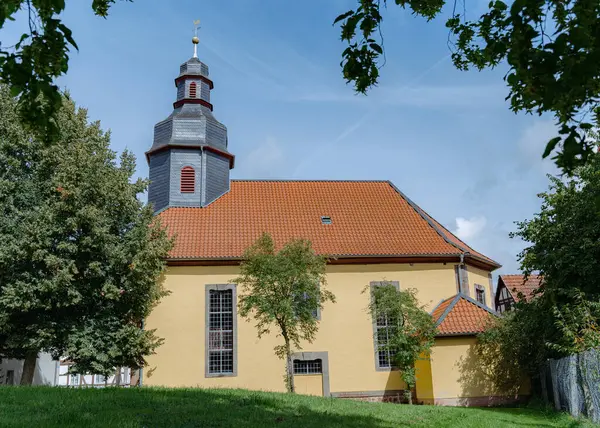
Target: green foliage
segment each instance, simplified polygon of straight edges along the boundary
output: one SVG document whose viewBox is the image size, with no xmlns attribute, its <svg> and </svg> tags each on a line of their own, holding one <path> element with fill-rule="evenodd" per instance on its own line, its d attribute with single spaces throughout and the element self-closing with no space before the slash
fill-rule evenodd
<svg viewBox="0 0 600 428">
<path fill-rule="evenodd" d="M 546 347 L 545 339 L 549 332 L 548 324 L 540 321 L 543 316 L 538 305 L 517 304 L 514 310 L 499 318 L 491 318 L 490 324 L 484 332 L 478 335 L 478 341 L 475 351 L 478 363 L 487 377 L 487 381 L 491 384 L 496 394 L 517 394 L 524 379 L 528 376 L 534 377 L 538 375 L 540 366 L 552 355 Z"/>
<path fill-rule="evenodd" d="M 301 349 L 301 341 L 312 342 L 318 330 L 319 323 L 314 314 L 317 309 L 322 309 L 325 301 L 335 302 L 335 296 L 325 288 L 326 284 L 325 272 L 327 259 L 316 254 L 312 248 L 310 241 L 302 240 L 289 241 L 280 251 L 275 251 L 275 243 L 269 234 L 263 234 L 251 247 L 246 250 L 240 268 L 240 276 L 232 281 L 240 286 L 239 301 L 239 311 L 241 316 L 255 319 L 258 338 L 270 333 L 271 328 L 276 328 L 278 335 L 283 338 L 284 344 L 276 346 L 274 350 L 278 358 L 287 358 L 286 384 L 290 392 L 294 392 L 291 359 L 292 348 Z"/>
<path fill-rule="evenodd" d="M 144 356 L 150 354 L 160 343 L 154 332 L 141 330 L 140 323 L 165 293 L 159 280 L 164 270 L 164 262 L 172 243 L 153 215 L 151 207 L 143 205 L 136 197 L 148 187 L 145 179 L 131 182 L 135 169 L 135 157 L 126 150 L 117 161 L 116 154 L 109 148 L 110 136 L 101 130 L 99 122 L 88 123 L 87 111 L 79 108 L 66 96 L 56 117 L 59 133 L 52 145 L 39 141 L 29 127 L 21 124 L 15 101 L 4 87 L 0 87 L 0 210 L 2 217 L 0 224 L 0 355 L 17 358 L 43 351 L 73 359 L 76 371 L 109 374 L 116 366 L 139 367 L 144 365 Z"/>
<path fill-rule="evenodd" d="M 480 336 L 483 346 L 498 351 L 498 376 L 514 380 L 521 370 L 532 376 L 538 376 L 541 365 L 549 358 L 559 358 L 600 346 L 600 328 L 598 321 L 600 314 L 600 263 L 600 158 L 600 154 L 591 157 L 587 165 L 576 170 L 573 178 L 565 181 L 552 177 L 550 189 L 540 195 L 542 202 L 541 210 L 533 219 L 518 223 L 518 229 L 512 236 L 520 238 L 531 244 L 519 254 L 522 270 L 528 274 L 538 271 L 543 280 L 534 298 L 527 302 L 518 302 L 514 312 L 509 314 Z"/>
<path fill-rule="evenodd" d="M 541 114 L 548 113 L 554 114 L 560 134 L 549 141 L 542 156 L 547 157 L 560 145 L 560 149 L 554 158 L 558 166 L 570 173 L 579 165 L 583 165 L 593 152 L 594 144 L 587 136 L 588 130 L 600 127 L 600 69 L 597 65 L 600 57 L 600 3 L 596 0 L 518 0 L 507 3 L 501 0 L 491 0 L 488 5 L 488 10 L 475 21 L 467 21 L 464 15 L 456 14 L 456 5 L 446 24 L 455 42 L 452 57 L 455 66 L 460 70 L 492 68 L 506 61 L 509 67 L 505 80 L 509 88 L 509 96 L 512 111 Z M 357 0 L 358 7 L 339 16 L 334 22 L 341 24 L 341 39 L 349 44 L 342 54 L 343 75 L 347 82 L 353 82 L 357 92 L 364 93 L 377 83 L 379 75 L 378 59 L 383 55 L 381 28 L 382 20 L 380 0 Z M 431 20 L 441 12 L 446 0 L 394 0 L 397 5 L 410 8 L 414 14 Z"/>
<path fill-rule="evenodd" d="M 14 46 L 6 46 L 0 43 L 0 81 L 9 85 L 12 96 L 19 96 L 19 109 L 23 119 L 34 126 L 41 136 L 49 137 L 58 132 L 55 114 L 62 104 L 61 95 L 53 80 L 67 72 L 70 48 L 78 48 L 71 31 L 60 19 L 60 14 L 65 10 L 66 0 L 4 0 L 0 6 L 0 30 L 9 21 L 15 21 L 17 16 L 27 20 L 29 31 L 23 34 Z M 92 9 L 97 16 L 106 17 L 110 7 L 117 0 L 92 0 Z"/>
<path fill-rule="evenodd" d="M 600 155 L 594 154 L 587 165 L 576 170 L 573 178 L 565 181 L 552 177 L 549 191 L 540 194 L 542 201 L 541 211 L 533 219 L 518 223 L 518 229 L 513 235 L 530 243 L 519 256 L 522 268 L 527 273 L 538 271 L 543 279 L 539 297 L 536 301 L 553 321 L 556 333 L 548 339 L 548 346 L 565 355 L 582 351 L 600 343 L 600 329 L 598 323 L 600 312 L 600 262 L 600 178 Z"/>
<path fill-rule="evenodd" d="M 385 318 L 392 327 L 388 328 L 389 340 L 383 345 L 378 342 L 378 347 L 388 350 L 393 357 L 393 366 L 399 369 L 402 378 L 411 389 L 415 387 L 417 375 L 414 363 L 428 354 L 434 342 L 436 331 L 435 323 L 432 317 L 419 303 L 416 296 L 416 290 L 410 289 L 399 291 L 392 283 L 385 283 L 380 286 L 365 289 L 370 290 L 371 296 L 369 310 L 374 319 Z"/>
</svg>

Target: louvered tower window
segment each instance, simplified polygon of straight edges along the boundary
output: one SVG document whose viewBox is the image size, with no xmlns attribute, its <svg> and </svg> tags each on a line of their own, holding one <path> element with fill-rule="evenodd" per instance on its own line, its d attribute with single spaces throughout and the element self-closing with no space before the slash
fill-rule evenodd
<svg viewBox="0 0 600 428">
<path fill-rule="evenodd" d="M 181 182 L 180 189 L 182 193 L 195 193 L 195 169 L 189 166 L 181 168 Z"/>
<path fill-rule="evenodd" d="M 189 88 L 190 99 L 191 98 L 196 98 L 197 96 L 197 86 L 195 82 L 191 82 Z"/>
</svg>

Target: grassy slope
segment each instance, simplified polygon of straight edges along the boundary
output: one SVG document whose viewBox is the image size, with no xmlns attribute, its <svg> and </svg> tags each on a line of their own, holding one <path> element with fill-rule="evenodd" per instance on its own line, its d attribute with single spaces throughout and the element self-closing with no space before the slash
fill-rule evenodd
<svg viewBox="0 0 600 428">
<path fill-rule="evenodd" d="M 272 427 L 343 427 L 352 428 L 417 427 L 489 427 L 506 426 L 529 427 L 578 427 L 589 426 L 565 415 L 528 409 L 492 409 L 456 408 L 367 403 L 345 400 L 232 390 L 172 389 L 137 388 L 125 389 L 84 389 L 0 387 L 0 427 L 124 427 L 237 427 L 265 428 Z"/>
</svg>

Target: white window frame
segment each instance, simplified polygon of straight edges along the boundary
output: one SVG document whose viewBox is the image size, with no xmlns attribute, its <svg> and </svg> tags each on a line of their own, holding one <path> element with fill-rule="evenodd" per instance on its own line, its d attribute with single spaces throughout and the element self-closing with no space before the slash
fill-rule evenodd
<svg viewBox="0 0 600 428">
<path fill-rule="evenodd" d="M 377 317 L 372 317 L 374 354 L 375 366 L 376 371 L 394 371 L 398 369 L 392 365 L 391 360 L 389 366 L 381 366 L 379 359 L 380 351 L 377 340 L 378 340 L 378 330 L 382 328 L 386 328 L 387 330 L 387 325 L 384 327 L 377 325 Z M 372 290 L 377 287 L 387 284 L 393 285 L 399 292 L 400 286 L 399 281 L 370 281 L 370 287 L 371 291 L 370 296 L 371 300 L 373 298 L 373 294 Z M 388 355 L 388 360 L 392 356 Z"/>
<path fill-rule="evenodd" d="M 206 315 L 205 328 L 205 377 L 233 377 L 237 376 L 237 305 L 236 284 L 207 284 L 205 288 L 205 311 Z M 210 291 L 228 291 L 232 291 L 232 360 L 232 372 L 211 372 L 210 369 L 210 313 Z"/>
</svg>

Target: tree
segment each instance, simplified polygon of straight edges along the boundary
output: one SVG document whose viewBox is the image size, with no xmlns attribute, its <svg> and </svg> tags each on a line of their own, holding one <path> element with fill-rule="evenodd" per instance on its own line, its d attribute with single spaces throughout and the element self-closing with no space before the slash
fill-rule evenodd
<svg viewBox="0 0 600 428">
<path fill-rule="evenodd" d="M 522 270 L 527 274 L 537 271 L 543 279 L 535 302 L 544 308 L 546 317 L 552 317 L 554 328 L 552 336 L 547 338 L 548 345 L 560 354 L 565 355 L 582 351 L 600 344 L 600 326 L 598 322 L 600 315 L 600 244 L 600 154 L 593 154 L 586 166 L 578 168 L 571 179 L 565 180 L 550 176 L 551 185 L 549 191 L 539 194 L 542 201 L 541 211 L 532 219 L 517 223 L 517 231 L 511 235 L 530 243 L 519 255 Z"/>
<path fill-rule="evenodd" d="M 300 239 L 290 241 L 278 251 L 275 250 L 275 243 L 269 234 L 263 234 L 253 245 L 246 250 L 240 268 L 240 276 L 232 281 L 240 286 L 239 309 L 241 316 L 255 320 L 259 338 L 270 333 L 271 328 L 277 329 L 277 335 L 282 337 L 284 343 L 274 348 L 275 354 L 286 361 L 285 383 L 288 392 L 295 392 L 293 373 L 292 348 L 301 350 L 301 341 L 312 343 L 318 330 L 319 321 L 314 314 L 328 301 L 335 302 L 335 296 L 329 291 L 325 289 L 326 283 L 325 273 L 327 260 L 324 256 L 317 255 L 312 248 L 310 241 Z"/>
<path fill-rule="evenodd" d="M 600 128 L 600 69 L 597 65 L 600 57 L 600 3 L 596 0 L 516 0 L 508 3 L 502 0 L 490 0 L 487 11 L 474 21 L 467 20 L 464 13 L 456 12 L 458 1 L 454 0 L 453 10 L 446 22 L 449 32 L 449 42 L 454 39 L 452 58 L 455 66 L 460 70 L 494 68 L 506 60 L 509 69 L 504 78 L 508 86 L 512 112 L 541 113 L 553 114 L 559 129 L 559 135 L 548 142 L 542 157 L 548 157 L 557 146 L 561 147 L 554 158 L 558 166 L 570 173 L 579 165 L 584 165 L 593 151 L 593 142 L 587 138 L 587 130 Z M 347 82 L 353 82 L 357 92 L 364 93 L 378 82 L 380 57 L 384 54 L 382 31 L 382 4 L 380 0 L 357 0 L 358 7 L 338 16 L 334 23 L 341 23 L 341 39 L 349 44 L 342 54 L 343 75 Z M 441 13 L 446 0 L 423 0 L 419 1 L 395 0 L 396 4 L 404 8 L 410 8 L 414 14 L 431 21 Z"/>
<path fill-rule="evenodd" d="M 534 378 L 539 376 L 540 369 L 548 359 L 575 354 L 600 345 L 600 284 L 598 280 L 600 273 L 600 169 L 600 155 L 594 154 L 586 166 L 578 168 L 571 179 L 566 180 L 550 177 L 551 184 L 549 190 L 541 194 L 542 204 L 540 212 L 532 219 L 517 223 L 517 231 L 511 236 L 521 238 L 530 244 L 519 255 L 522 269 L 527 275 L 537 271 L 541 276 L 541 285 L 529 302 L 521 301 L 516 304 L 513 312 L 498 320 L 479 336 L 480 353 L 490 355 L 495 354 L 495 371 L 497 385 L 508 388 L 516 385 L 523 372 Z"/>
<path fill-rule="evenodd" d="M 500 317 L 491 318 L 484 332 L 479 334 L 475 353 L 477 357 L 477 366 L 487 375 L 487 379 L 499 393 L 516 395 L 520 389 L 523 379 L 528 377 L 535 378 L 539 376 L 540 368 L 549 359 L 559 355 L 547 347 L 546 340 L 551 336 L 553 328 L 552 323 L 548 321 L 547 312 L 543 312 L 545 308 L 536 301 L 530 303 L 522 302 L 517 302 L 513 310 Z"/>
<path fill-rule="evenodd" d="M 172 242 L 153 215 L 152 208 L 143 204 L 136 197 L 148 187 L 145 180 L 131 181 L 135 168 L 135 157 L 126 150 L 117 161 L 116 153 L 109 149 L 110 135 L 102 131 L 98 122 L 88 123 L 87 111 L 79 108 L 66 95 L 56 118 L 60 131 L 57 139 L 50 145 L 37 139 L 31 128 L 21 122 L 16 103 L 5 87 L 0 87 L 0 227 L 0 356 L 25 359 L 22 383 L 31 383 L 37 355 L 42 351 L 51 353 L 55 358 L 66 356 L 75 363 L 73 369 L 81 373 L 90 372 L 108 375 L 118 366 L 137 368 L 144 365 L 144 356 L 150 354 L 160 343 L 154 332 L 141 330 L 140 323 L 165 293 L 160 280 Z"/>
<path fill-rule="evenodd" d="M 412 402 L 412 390 L 415 386 L 417 377 L 415 362 L 430 352 L 431 346 L 433 345 L 436 332 L 435 322 L 431 316 L 419 303 L 416 296 L 416 290 L 410 289 L 400 291 L 392 284 L 385 281 L 382 285 L 364 289 L 370 290 L 371 296 L 368 308 L 372 316 L 378 322 L 383 319 L 388 327 L 385 332 L 386 336 L 385 340 L 378 336 L 380 329 L 376 334 L 375 339 L 379 350 L 383 349 L 389 352 L 393 360 L 392 365 L 399 369 L 401 378 L 408 385 L 407 397 L 410 405 Z"/>
<path fill-rule="evenodd" d="M 5 46 L 0 43 L 0 80 L 9 85 L 12 96 L 19 96 L 19 108 L 23 119 L 34 126 L 45 139 L 58 132 L 55 114 L 62 104 L 61 94 L 53 80 L 67 72 L 70 48 L 78 49 L 71 30 L 60 21 L 60 14 L 65 10 L 65 0 L 4 0 L 0 8 L 0 29 L 9 21 L 14 21 L 18 15 L 23 19 L 27 19 L 29 32 L 23 34 L 14 46 Z M 109 9 L 117 0 L 92 0 L 92 8 L 95 14 L 102 17 L 107 17 Z"/>
</svg>

